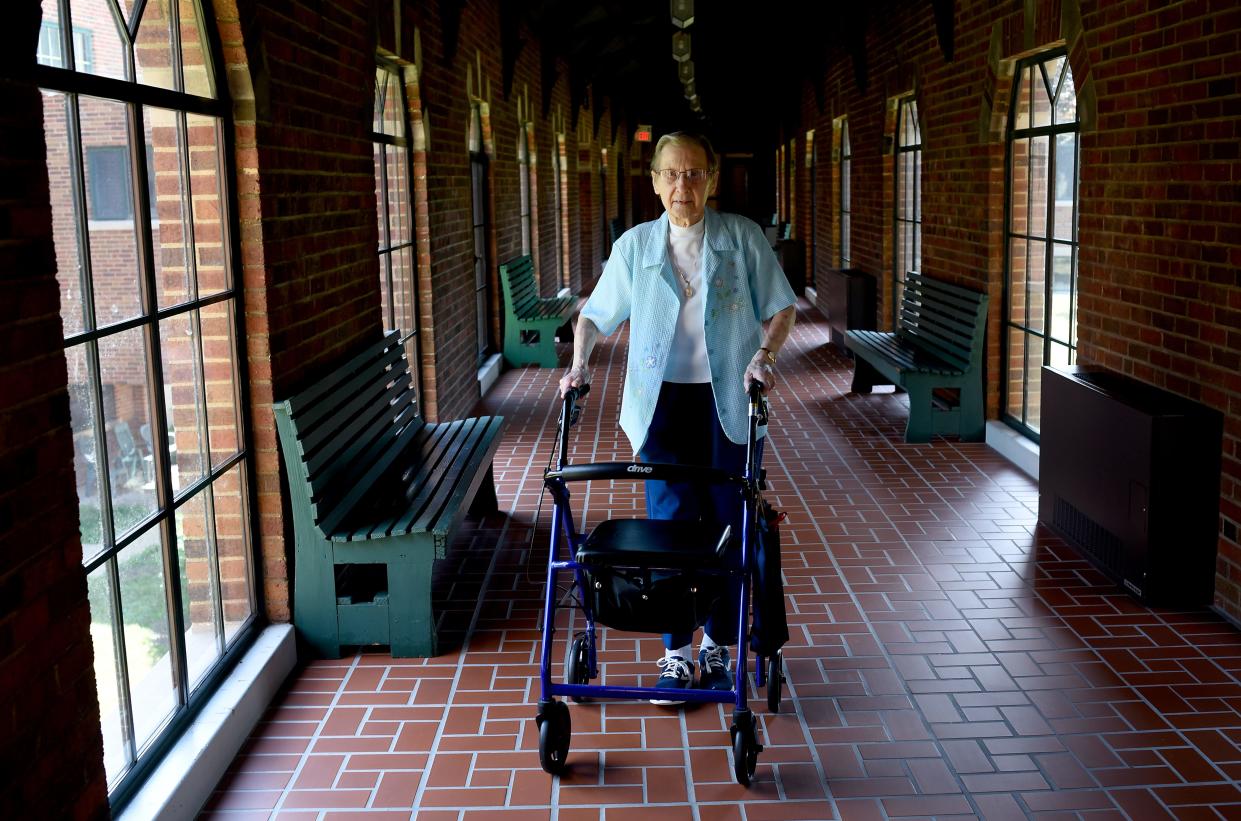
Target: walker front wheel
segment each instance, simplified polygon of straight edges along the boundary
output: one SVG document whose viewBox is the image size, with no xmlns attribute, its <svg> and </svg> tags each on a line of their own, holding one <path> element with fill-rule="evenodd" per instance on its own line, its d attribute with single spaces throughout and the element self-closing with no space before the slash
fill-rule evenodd
<svg viewBox="0 0 1241 821">
<path fill-rule="evenodd" d="M 738 783 L 745 787 L 749 787 L 755 771 L 759 747 L 745 732 L 736 732 L 733 736 L 734 774 Z"/>
<path fill-rule="evenodd" d="M 735 710 L 730 730 L 732 738 L 734 775 L 738 783 L 745 787 L 749 787 L 756 768 L 758 755 L 764 747 L 757 742 L 757 730 L 752 713 L 747 709 Z"/>
<path fill-rule="evenodd" d="M 545 772 L 555 775 L 563 773 L 566 765 L 571 735 L 571 721 L 567 705 L 560 701 L 541 702 L 539 713 L 536 718 L 539 734 L 539 755 L 540 765 Z"/>
</svg>

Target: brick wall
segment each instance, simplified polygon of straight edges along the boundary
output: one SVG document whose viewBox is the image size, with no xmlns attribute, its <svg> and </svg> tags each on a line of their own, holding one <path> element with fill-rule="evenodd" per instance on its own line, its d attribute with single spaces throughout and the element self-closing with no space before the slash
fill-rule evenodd
<svg viewBox="0 0 1241 821">
<path fill-rule="evenodd" d="M 1082 121 L 1079 208 L 1079 362 L 1097 363 L 1201 402 L 1225 413 L 1216 604 L 1241 619 L 1241 375 L 1241 194 L 1237 174 L 1241 129 L 1241 10 L 1233 4 L 1138 2 L 1037 2 L 1030 26 L 1021 5 L 969 0 L 955 5 L 953 62 L 944 62 L 928 3 L 871 25 L 866 38 L 867 89 L 859 89 L 849 55 L 830 54 L 822 79 L 823 111 L 809 86 L 802 95 L 802 127 L 825 139 L 834 117 L 847 116 L 853 148 L 853 263 L 880 278 L 881 318 L 891 317 L 891 164 L 889 99 L 915 87 L 923 128 L 923 270 L 991 294 L 987 354 L 989 416 L 998 415 L 1002 374 L 1000 328 L 1003 315 L 1005 127 L 1014 58 L 1058 42 L 1068 47 Z M 835 198 L 821 195 L 816 215 L 819 240 L 818 275 L 835 266 L 838 253 Z M 838 169 L 821 151 L 818 191 L 828 191 Z"/>
<path fill-rule="evenodd" d="M 1167 4 L 1150 2 L 1123 16 L 1105 2 L 1082 9 L 1089 65 L 1098 95 L 1098 119 L 1096 131 L 1082 138 L 1081 356 L 1216 408 L 1225 414 L 1217 599 L 1233 617 L 1241 617 L 1241 449 L 1241 181 L 1238 149 L 1241 139 L 1241 9 L 1234 4 Z"/>
<path fill-rule="evenodd" d="M 0 818 L 103 818 L 108 814 L 98 706 L 93 673 L 86 581 L 82 566 L 62 329 L 53 245 L 41 95 L 31 84 L 0 79 L 0 94 L 7 102 L 0 116 L 0 152 L 5 158 L 5 173 L 0 176 L 0 349 L 7 353 L 0 361 L 0 523 L 0 739 Z M 10 12 L 7 23 L 27 53 L 33 55 L 39 27 L 39 6 L 21 4 Z"/>
<path fill-rule="evenodd" d="M 563 62 L 551 95 L 551 112 L 544 118 L 540 44 L 527 30 L 508 99 L 503 95 L 497 2 L 472 3 L 462 10 L 454 57 L 448 62 L 440 5 L 407 3 L 400 14 L 400 41 L 391 5 L 357 0 L 333 4 L 223 0 L 215 4 L 233 94 L 248 348 L 266 604 L 271 619 L 288 620 L 288 523 L 282 509 L 281 478 L 269 403 L 301 388 L 321 368 L 338 362 L 346 349 L 381 330 L 370 130 L 375 45 L 412 64 L 416 30 L 422 59 L 410 104 L 415 120 L 424 122 L 426 139 L 414 152 L 424 404 L 429 420 L 466 416 L 478 400 L 470 165 L 466 136 L 472 103 L 466 75 L 472 75 L 474 99 L 486 103 L 484 145 L 488 160 L 490 223 L 488 240 L 493 339 L 500 340 L 501 294 L 495 271 L 497 263 L 522 253 L 517 155 L 518 96 L 529 101 L 526 118 L 534 135 L 535 253 L 546 293 L 559 289 L 551 165 L 557 131 L 566 135 L 561 254 L 570 262 L 566 282 L 576 291 L 599 266 L 598 242 L 582 245 L 588 231 L 599 229 L 580 208 L 578 135 L 569 126 L 569 79 Z"/>
</svg>

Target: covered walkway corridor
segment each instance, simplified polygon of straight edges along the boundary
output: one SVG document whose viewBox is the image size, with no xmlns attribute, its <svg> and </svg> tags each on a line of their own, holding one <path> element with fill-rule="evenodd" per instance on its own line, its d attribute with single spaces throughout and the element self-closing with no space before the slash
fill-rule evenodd
<svg viewBox="0 0 1241 821">
<path fill-rule="evenodd" d="M 1241 804 L 1241 631 L 1209 613 L 1149 609 L 1136 604 L 1036 522 L 1037 485 L 983 443 L 904 444 L 905 395 L 849 395 L 851 364 L 828 346 L 823 317 L 803 301 L 772 406 L 774 434 L 765 458 L 773 501 L 790 516 L 782 535 L 792 640 L 785 650 L 790 681 L 779 715 L 755 698 L 766 744 L 752 790 L 736 785 L 730 766 L 726 710 L 716 705 L 684 710 L 623 702 L 573 704 L 569 774 L 554 780 L 540 769 L 533 721 L 550 499 L 531 533 L 557 425 L 556 370 L 507 371 L 477 410 L 510 419 L 496 467 L 501 509 L 463 537 L 437 575 L 436 596 L 452 649 L 436 658 L 394 660 L 382 651 L 311 663 L 291 680 L 223 780 L 203 816 L 212 819 L 454 819 L 676 819 L 1091 818 L 1231 818 Z M 570 450 L 577 462 L 630 458 L 616 426 L 626 339 L 601 342 L 595 385 Z M 651 683 L 660 639 L 604 630 L 601 661 L 606 683 Z M 593 482 L 574 504 L 590 523 L 643 513 L 640 484 Z M 560 670 L 566 632 L 561 632 L 553 669 Z"/>
<path fill-rule="evenodd" d="M 357 810 L 369 818 L 765 818 L 1241 819 L 1241 4 L 1232 0 L 13 0 L 1 4 L 0 105 L 0 819 L 272 818 L 326 821 Z M 558 410 L 554 387 L 569 359 L 563 326 L 684 184 L 704 221 L 737 232 L 733 281 L 674 273 L 669 243 L 646 242 L 650 262 L 720 336 L 782 288 L 774 258 L 798 301 L 792 338 L 763 337 L 743 356 L 780 374 L 767 467 L 783 530 L 791 640 L 784 708 L 774 716 L 755 698 L 764 752 L 749 792 L 732 783 L 725 712 L 621 703 L 572 705 L 571 771 L 559 778 L 540 771 L 531 716 L 550 503 L 538 504 Z M 1112 506 L 1101 515 L 1032 477 L 1073 403 L 1055 399 L 1046 367 L 1103 369 L 1139 394 L 1201 413 L 1202 451 L 1167 446 L 1182 465 L 1137 478 L 1101 467 L 1145 450 L 1094 439 L 1087 465 Z M 936 293 L 957 352 L 912 360 L 944 406 L 925 445 L 905 392 L 854 393 L 843 335 L 908 330 L 917 293 Z M 618 422 L 629 326 L 596 349 L 597 378 L 573 446 L 576 459 L 630 457 Z M 607 632 L 604 681 L 652 683 L 660 640 Z M 276 411 L 331 377 L 340 403 L 306 448 Z M 644 510 L 641 485 L 621 481 L 577 493 L 587 524 Z M 1124 593 L 1117 555 L 1159 580 L 1198 571 L 1157 610 Z M 700 131 L 707 146 L 657 167 L 659 137 Z M 471 519 L 468 498 L 494 474 L 500 511 Z M 297 476 L 297 452 L 339 481 L 311 493 Z M 694 345 L 717 381 L 737 376 L 717 347 Z M 646 342 L 634 346 L 653 388 L 665 365 Z M 1040 500 L 1065 512 L 1059 537 L 1039 522 Z M 358 591 L 336 582 L 336 558 L 357 565 Z M 311 505 L 347 499 L 316 523 Z M 1075 526 L 1098 562 L 1067 541 Z"/>
</svg>

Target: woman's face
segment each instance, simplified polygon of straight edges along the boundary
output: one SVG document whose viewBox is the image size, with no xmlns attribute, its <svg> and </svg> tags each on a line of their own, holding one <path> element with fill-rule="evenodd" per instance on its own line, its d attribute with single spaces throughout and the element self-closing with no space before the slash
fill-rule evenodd
<svg viewBox="0 0 1241 821">
<path fill-rule="evenodd" d="M 683 227 L 695 224 L 703 218 L 707 199 L 715 182 L 715 175 L 711 174 L 705 179 L 692 182 L 686 174 L 679 174 L 676 181 L 671 183 L 663 179 L 661 175 L 653 170 L 652 177 L 655 192 L 660 198 L 673 224 Z M 708 169 L 705 151 L 694 145 L 669 144 L 661 151 L 656 162 L 657 170 L 670 169 L 681 172 L 693 169 L 704 170 Z"/>
</svg>

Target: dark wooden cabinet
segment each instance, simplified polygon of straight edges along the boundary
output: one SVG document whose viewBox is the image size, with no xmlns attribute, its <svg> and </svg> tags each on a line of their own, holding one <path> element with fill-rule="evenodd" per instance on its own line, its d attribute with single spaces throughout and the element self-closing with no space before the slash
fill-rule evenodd
<svg viewBox="0 0 1241 821">
<path fill-rule="evenodd" d="M 876 330 L 876 282 L 874 277 L 859 269 L 834 269 L 826 272 L 822 286 L 826 293 L 826 310 L 831 342 L 837 349 L 851 356 L 844 346 L 844 335 L 846 330 Z"/>
<path fill-rule="evenodd" d="M 805 290 L 805 245 L 803 240 L 784 238 L 778 240 L 774 248 L 778 262 L 785 274 L 795 294 L 799 296 L 803 295 Z"/>
<path fill-rule="evenodd" d="M 1213 594 L 1218 528 L 1222 432 L 1222 415 L 1205 406 L 1116 373 L 1078 366 L 1043 366 L 1041 373 L 1039 520 L 1068 541 L 1119 584 L 1149 605 L 1194 606 L 1210 604 Z"/>
</svg>

